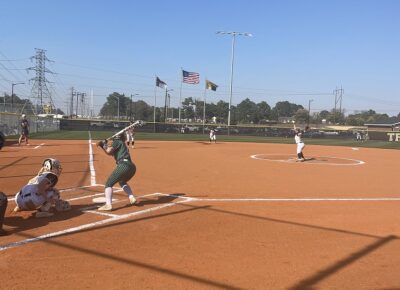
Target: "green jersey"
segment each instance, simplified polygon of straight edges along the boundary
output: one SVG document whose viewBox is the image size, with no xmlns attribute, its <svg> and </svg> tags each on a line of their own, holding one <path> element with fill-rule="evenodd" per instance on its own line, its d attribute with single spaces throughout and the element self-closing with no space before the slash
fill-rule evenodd
<svg viewBox="0 0 400 290">
<path fill-rule="evenodd" d="M 122 140 L 116 139 L 114 141 L 113 139 L 112 148 L 114 149 L 113 154 L 113 156 L 117 163 L 121 161 L 128 161 L 132 162 L 131 159 L 129 152 L 129 150 L 125 143 Z"/>
</svg>

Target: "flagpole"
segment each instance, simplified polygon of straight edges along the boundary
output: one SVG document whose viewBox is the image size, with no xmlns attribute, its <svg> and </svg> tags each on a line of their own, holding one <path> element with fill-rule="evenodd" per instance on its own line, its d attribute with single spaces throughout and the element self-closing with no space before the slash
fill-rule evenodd
<svg viewBox="0 0 400 290">
<path fill-rule="evenodd" d="M 205 125 L 205 120 L 206 104 L 206 96 L 207 86 L 205 86 L 203 100 L 203 133 L 204 135 Z"/>
<path fill-rule="evenodd" d="M 178 116 L 179 120 L 179 125 L 181 122 L 181 114 L 182 98 L 182 94 L 183 78 L 183 69 L 181 68 L 182 79 L 181 80 L 180 93 L 179 108 L 179 118 Z"/>
<path fill-rule="evenodd" d="M 157 80 L 156 83 L 154 91 L 154 110 L 153 115 L 154 115 L 153 117 L 154 121 L 153 119 L 154 125 L 154 134 L 156 131 L 156 98 L 157 84 Z"/>
</svg>

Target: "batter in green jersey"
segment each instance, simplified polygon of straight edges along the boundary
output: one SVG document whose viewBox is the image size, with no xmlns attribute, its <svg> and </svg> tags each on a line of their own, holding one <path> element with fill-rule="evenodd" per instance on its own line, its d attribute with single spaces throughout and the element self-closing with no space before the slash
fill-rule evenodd
<svg viewBox="0 0 400 290">
<path fill-rule="evenodd" d="M 115 160 L 117 165 L 116 167 L 109 177 L 105 185 L 105 192 L 106 204 L 99 208 L 98 210 L 103 211 L 112 211 L 112 204 L 113 186 L 118 182 L 121 187 L 128 195 L 129 200 L 132 205 L 136 203 L 136 199 L 131 188 L 127 183 L 135 174 L 136 170 L 136 166 L 132 161 L 129 152 L 129 150 L 125 143 L 125 134 L 123 133 L 113 139 L 112 146 L 108 146 L 106 141 L 99 141 L 97 144 L 98 147 L 102 148 L 107 155 L 112 155 Z"/>
</svg>

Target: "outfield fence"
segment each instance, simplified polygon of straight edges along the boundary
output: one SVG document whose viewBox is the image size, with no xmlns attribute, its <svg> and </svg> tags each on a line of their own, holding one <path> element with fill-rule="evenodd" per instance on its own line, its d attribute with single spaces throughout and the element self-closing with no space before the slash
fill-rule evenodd
<svg viewBox="0 0 400 290">
<path fill-rule="evenodd" d="M 184 124 L 168 123 L 159 123 L 147 122 L 144 126 L 139 128 L 137 131 L 149 133 L 160 133 L 203 134 L 209 134 L 211 129 L 216 129 L 218 135 L 228 135 L 228 128 L 226 125 L 212 124 L 205 124 L 204 127 L 200 124 L 188 123 Z M 60 130 L 77 131 L 112 131 L 116 132 L 129 125 L 129 122 L 125 121 L 97 120 L 69 119 L 60 119 Z M 288 138 L 294 136 L 294 132 L 292 127 L 285 127 L 262 125 L 236 125 L 229 128 L 229 134 L 232 135 L 271 137 L 284 137 Z M 339 131 L 322 129 L 318 128 L 314 128 L 304 134 L 304 138 L 319 138 L 342 139 L 355 139 L 356 130 L 345 130 Z"/>
<path fill-rule="evenodd" d="M 27 115 L 26 117 L 29 123 L 29 132 L 32 133 L 48 132 L 52 131 L 56 131 L 60 129 L 60 121 L 56 119 L 45 117 L 40 117 L 33 115 Z M 19 135 L 21 131 L 20 121 L 21 119 L 21 114 L 8 113 L 0 112 L 0 132 L 7 136 Z"/>
</svg>

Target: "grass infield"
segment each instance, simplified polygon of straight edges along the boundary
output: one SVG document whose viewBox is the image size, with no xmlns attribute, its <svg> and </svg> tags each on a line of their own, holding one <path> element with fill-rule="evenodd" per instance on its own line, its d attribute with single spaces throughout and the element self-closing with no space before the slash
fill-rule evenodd
<svg viewBox="0 0 400 290">
<path fill-rule="evenodd" d="M 343 146 L 356 147 L 392 149 L 400 149 L 400 142 L 394 142 L 371 140 L 364 142 L 349 139 L 305 138 L 304 140 L 306 144 L 315 145 Z M 201 141 L 208 142 L 208 134 L 185 134 L 163 133 L 144 133 L 138 132 L 135 136 L 136 140 L 178 141 Z M 294 142 L 293 138 L 275 137 L 245 136 L 227 135 L 217 135 L 217 142 L 243 142 L 266 143 L 272 143 L 293 144 Z M 31 139 L 71 140 L 88 140 L 88 131 L 53 131 L 55 132 L 34 133 L 29 135 Z M 91 134 L 92 140 L 101 140 L 109 137 L 114 133 L 109 131 L 92 131 Z M 12 137 L 11 136 L 7 139 L 16 139 L 16 136 Z"/>
</svg>

